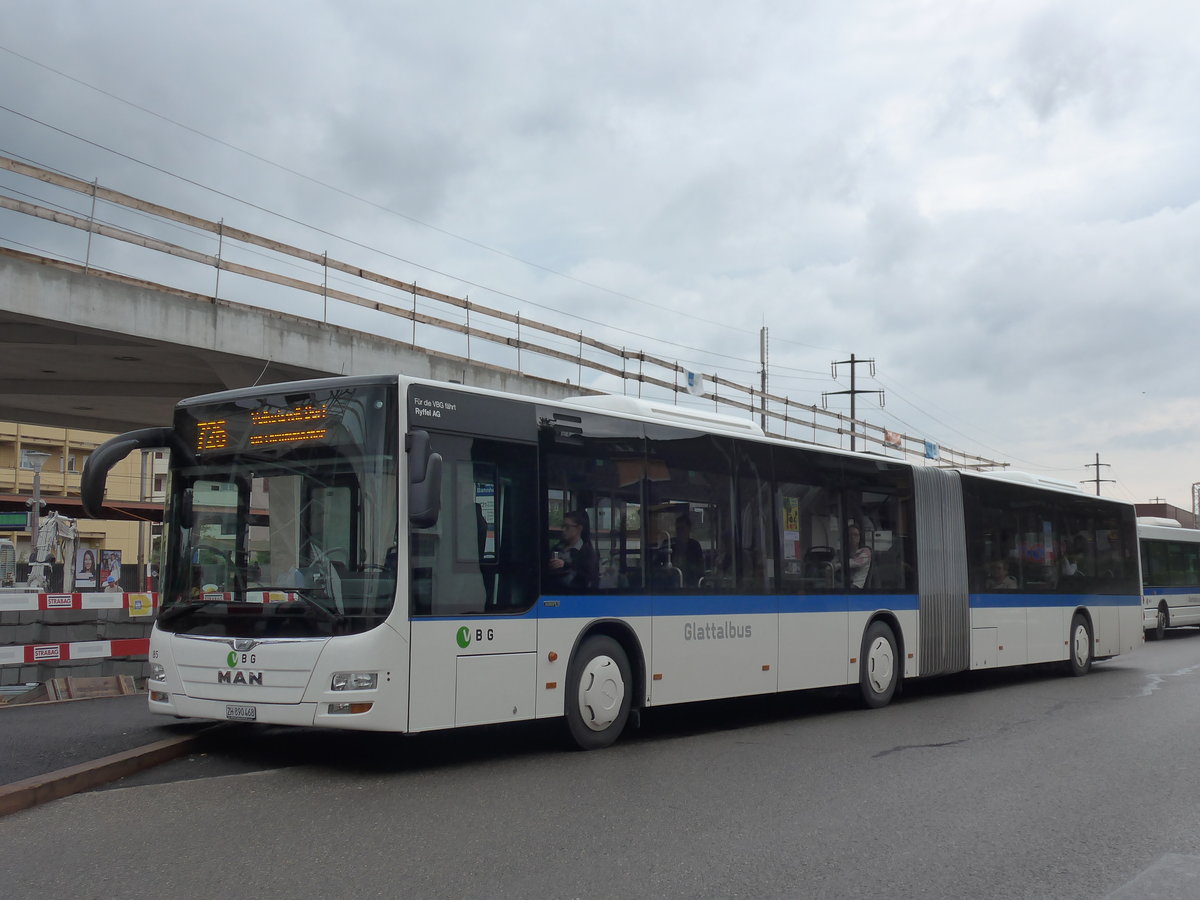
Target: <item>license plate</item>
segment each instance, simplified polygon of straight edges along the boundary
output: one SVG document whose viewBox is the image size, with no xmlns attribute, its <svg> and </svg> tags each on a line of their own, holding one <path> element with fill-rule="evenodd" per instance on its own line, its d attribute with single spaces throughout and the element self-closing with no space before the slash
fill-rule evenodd
<svg viewBox="0 0 1200 900">
<path fill-rule="evenodd" d="M 227 705 L 226 710 L 226 717 L 229 720 L 242 721 L 256 721 L 256 707 L 251 705 Z"/>
</svg>

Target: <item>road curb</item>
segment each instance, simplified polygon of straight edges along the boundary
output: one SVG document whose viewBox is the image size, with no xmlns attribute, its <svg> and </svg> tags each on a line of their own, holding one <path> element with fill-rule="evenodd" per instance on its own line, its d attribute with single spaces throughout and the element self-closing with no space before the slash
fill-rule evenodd
<svg viewBox="0 0 1200 900">
<path fill-rule="evenodd" d="M 169 738 L 91 761 L 29 778 L 0 787 L 0 817 L 87 790 L 179 757 L 188 753 L 205 734 L 211 732 L 214 728 L 207 728 L 195 734 Z"/>
</svg>

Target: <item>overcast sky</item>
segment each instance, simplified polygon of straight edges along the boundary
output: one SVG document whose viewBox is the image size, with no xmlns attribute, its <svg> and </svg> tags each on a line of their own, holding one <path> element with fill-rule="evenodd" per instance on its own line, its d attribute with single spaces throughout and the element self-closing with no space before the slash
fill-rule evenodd
<svg viewBox="0 0 1200 900">
<path fill-rule="evenodd" d="M 1106 495 L 1191 507 L 1191 484 L 1200 480 L 1197 356 L 1200 214 L 1200 5 L 1184 2 L 906 0 L 902 2 L 495 2 L 87 2 L 6 0 L 0 40 L 0 153 L 332 254 L 328 234 L 301 235 L 237 199 L 398 257 L 387 274 L 474 298 L 749 383 L 757 378 L 760 327 L 770 329 L 771 392 L 819 406 L 822 392 L 848 388 L 848 368 L 833 382 L 829 363 L 852 354 L 876 360 L 876 379 L 860 370 L 859 387 L 886 391 L 886 407 L 860 396 L 859 418 L 1071 482 L 1093 477 L 1099 452 Z M 0 243 L 20 247 L 20 235 L 0 233 Z"/>
</svg>

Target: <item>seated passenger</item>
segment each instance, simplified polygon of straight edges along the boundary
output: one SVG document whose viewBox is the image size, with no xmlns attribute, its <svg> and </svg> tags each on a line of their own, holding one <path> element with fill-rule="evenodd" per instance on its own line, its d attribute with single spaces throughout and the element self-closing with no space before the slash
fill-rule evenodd
<svg viewBox="0 0 1200 900">
<path fill-rule="evenodd" d="M 855 589 L 863 589 L 872 563 L 872 550 L 861 543 L 861 531 L 858 525 L 852 523 L 847 526 L 847 545 L 848 561 L 851 585 Z"/>
<path fill-rule="evenodd" d="M 578 510 L 563 515 L 562 536 L 548 564 L 547 589 L 575 593 L 596 590 L 599 582 L 599 556 L 590 539 L 590 524 L 586 511 Z"/>
<path fill-rule="evenodd" d="M 691 518 L 685 514 L 677 517 L 675 524 L 675 537 L 670 544 L 670 564 L 683 573 L 684 585 L 688 587 L 695 587 L 705 572 L 704 554 L 700 543 L 691 537 Z"/>
<path fill-rule="evenodd" d="M 1073 545 L 1069 545 L 1065 540 L 1061 544 L 1061 575 L 1069 577 L 1082 576 L 1086 574 L 1081 567 L 1081 563 L 1086 558 L 1087 548 L 1086 542 L 1077 538 Z"/>
<path fill-rule="evenodd" d="M 1011 590 L 1016 589 L 1018 585 L 1016 579 L 1009 573 L 1007 565 L 1004 560 L 998 559 L 991 562 L 988 567 L 986 583 L 986 590 Z"/>
</svg>

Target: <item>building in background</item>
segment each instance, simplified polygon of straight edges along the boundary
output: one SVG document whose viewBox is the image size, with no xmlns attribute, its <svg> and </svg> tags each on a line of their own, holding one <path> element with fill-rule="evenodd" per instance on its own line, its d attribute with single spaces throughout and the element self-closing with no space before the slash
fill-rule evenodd
<svg viewBox="0 0 1200 900">
<path fill-rule="evenodd" d="M 1136 514 L 1140 517 L 1152 517 L 1175 520 L 1182 526 L 1188 528 L 1197 528 L 1197 519 L 1194 513 L 1160 501 L 1152 502 L 1135 504 Z"/>
<path fill-rule="evenodd" d="M 118 560 L 117 581 L 125 591 L 145 589 L 145 572 L 156 563 L 155 555 L 161 520 L 167 464 L 166 451 L 133 454 L 117 464 L 109 475 L 105 506 L 113 512 L 110 519 L 90 519 L 81 513 L 80 478 L 88 455 L 112 435 L 78 429 L 0 422 L 0 522 L 10 520 L 0 537 L 13 542 L 18 566 L 28 562 L 33 539 L 22 517 L 11 515 L 28 512 L 33 493 L 35 469 L 33 454 L 46 454 L 40 473 L 40 494 L 43 501 L 42 517 L 54 511 L 77 520 L 78 540 L 72 564 L 83 578 L 76 590 L 103 590 L 101 567 L 106 561 L 109 568 Z"/>
</svg>

